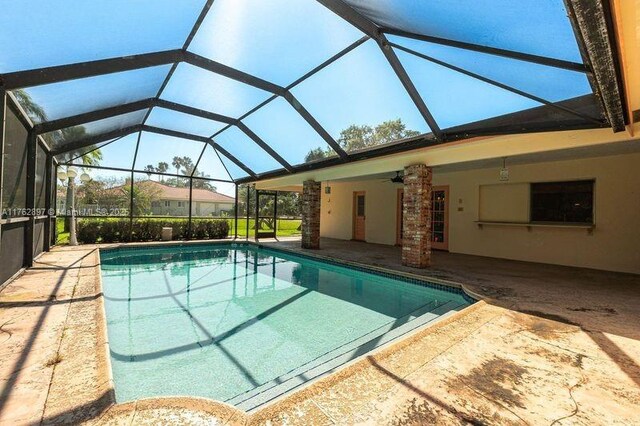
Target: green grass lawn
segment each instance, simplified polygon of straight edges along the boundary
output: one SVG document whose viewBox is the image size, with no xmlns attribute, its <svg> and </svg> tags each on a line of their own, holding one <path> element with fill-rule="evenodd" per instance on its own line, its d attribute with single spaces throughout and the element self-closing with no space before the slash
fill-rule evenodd
<svg viewBox="0 0 640 426">
<path fill-rule="evenodd" d="M 301 224 L 301 219 L 277 219 L 277 236 L 291 236 L 300 235 L 301 231 L 298 229 Z M 238 237 L 247 237 L 247 219 L 238 219 Z M 253 237 L 255 232 L 254 228 L 255 220 L 251 219 L 249 221 L 249 238 Z M 235 231 L 234 224 L 234 219 L 229 219 L 230 227 L 230 235 L 233 236 Z M 263 228 L 264 232 L 269 229 Z"/>
<path fill-rule="evenodd" d="M 58 218 L 56 219 L 56 223 L 57 235 L 56 244 L 61 245 L 65 245 L 69 243 L 69 232 L 64 232 L 64 218 Z"/>
</svg>

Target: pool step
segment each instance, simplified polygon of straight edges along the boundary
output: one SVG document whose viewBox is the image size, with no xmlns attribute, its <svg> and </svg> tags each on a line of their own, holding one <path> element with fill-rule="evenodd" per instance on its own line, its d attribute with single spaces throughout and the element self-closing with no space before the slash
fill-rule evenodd
<svg viewBox="0 0 640 426">
<path fill-rule="evenodd" d="M 313 379 L 329 374 L 344 364 L 379 347 L 396 339 L 421 326 L 440 318 L 444 315 L 455 312 L 458 308 L 467 306 L 467 304 L 456 301 L 449 301 L 437 307 L 430 303 L 409 314 L 379 328 L 341 346 L 289 372 L 244 393 L 243 393 L 224 401 L 245 411 L 250 412 L 278 397 L 289 392 Z"/>
</svg>

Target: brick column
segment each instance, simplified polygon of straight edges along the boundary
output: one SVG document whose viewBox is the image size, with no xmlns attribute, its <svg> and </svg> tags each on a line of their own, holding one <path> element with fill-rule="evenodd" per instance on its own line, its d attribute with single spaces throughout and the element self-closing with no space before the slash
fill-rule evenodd
<svg viewBox="0 0 640 426">
<path fill-rule="evenodd" d="M 321 204 L 321 183 L 311 180 L 303 182 L 302 207 L 302 248 L 315 249 L 319 249 Z"/>
<path fill-rule="evenodd" d="M 404 172 L 403 224 L 402 265 L 418 268 L 425 268 L 430 265 L 431 245 L 431 191 L 432 169 L 423 164 L 418 164 L 405 167 Z"/>
</svg>

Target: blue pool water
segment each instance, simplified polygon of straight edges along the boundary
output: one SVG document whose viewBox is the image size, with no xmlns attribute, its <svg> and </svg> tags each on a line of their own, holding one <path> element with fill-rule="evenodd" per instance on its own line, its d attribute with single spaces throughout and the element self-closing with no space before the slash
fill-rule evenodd
<svg viewBox="0 0 640 426">
<path fill-rule="evenodd" d="M 225 245 L 174 246 L 169 248 L 129 248 L 101 251 L 102 278 L 110 349 L 117 402 L 154 396 L 185 395 L 206 397 L 227 402 L 249 410 L 343 363 L 446 313 L 464 308 L 473 302 L 458 292 L 448 291 L 251 245 Z"/>
</svg>

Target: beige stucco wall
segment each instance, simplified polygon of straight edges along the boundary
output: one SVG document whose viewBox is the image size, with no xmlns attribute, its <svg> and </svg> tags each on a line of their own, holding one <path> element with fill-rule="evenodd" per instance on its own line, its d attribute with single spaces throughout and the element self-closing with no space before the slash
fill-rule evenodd
<svg viewBox="0 0 640 426">
<path fill-rule="evenodd" d="M 509 184 L 533 182 L 590 178 L 596 178 L 595 211 L 596 227 L 592 235 L 581 229 L 513 227 L 499 226 L 485 226 L 481 228 L 475 223 L 479 217 L 479 186 L 498 183 L 498 168 L 490 168 L 446 173 L 435 170 L 433 184 L 450 186 L 450 209 L 449 250 L 453 252 L 626 272 L 640 273 L 640 153 L 614 156 L 510 166 Z M 322 194 L 321 236 L 350 240 L 352 229 L 352 191 L 366 191 L 366 238 L 369 243 L 394 244 L 396 236 L 396 205 L 397 189 L 402 186 L 376 181 L 330 182 L 332 195 Z M 510 199 L 504 199 L 505 210 L 517 208 Z"/>
</svg>

